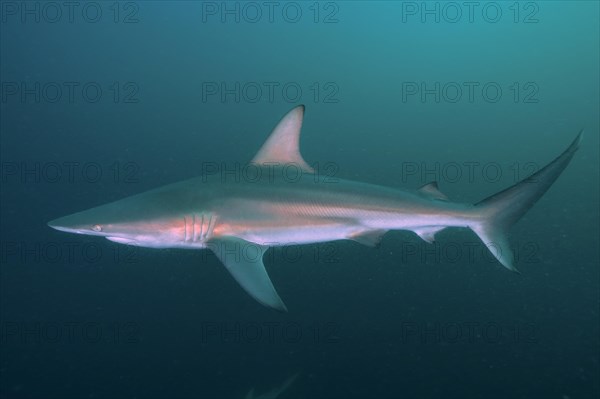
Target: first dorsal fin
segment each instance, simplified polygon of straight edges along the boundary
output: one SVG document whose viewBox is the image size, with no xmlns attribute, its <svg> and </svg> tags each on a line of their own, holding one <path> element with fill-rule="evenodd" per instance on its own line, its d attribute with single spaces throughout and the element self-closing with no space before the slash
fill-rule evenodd
<svg viewBox="0 0 600 399">
<path fill-rule="evenodd" d="M 308 165 L 302 157 L 299 150 L 299 141 L 305 106 L 301 105 L 294 108 L 283 117 L 274 129 L 267 140 L 252 160 L 251 163 L 256 164 L 274 163 L 285 164 L 293 164 L 308 173 L 314 173 L 313 168 Z"/>
<path fill-rule="evenodd" d="M 418 192 L 428 197 L 433 199 L 444 200 L 448 200 L 448 197 L 439 190 L 438 185 L 436 181 L 434 181 L 421 186 L 418 190 Z"/>
</svg>

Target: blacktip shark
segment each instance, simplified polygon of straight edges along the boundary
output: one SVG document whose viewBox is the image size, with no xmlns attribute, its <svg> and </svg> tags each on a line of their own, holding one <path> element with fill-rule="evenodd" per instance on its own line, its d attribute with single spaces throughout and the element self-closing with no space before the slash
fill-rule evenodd
<svg viewBox="0 0 600 399">
<path fill-rule="evenodd" d="M 287 379 L 283 382 L 281 386 L 273 388 L 269 391 L 263 393 L 256 396 L 254 394 L 254 388 L 250 389 L 250 390 L 245 397 L 245 399 L 274 399 L 278 398 L 281 394 L 289 388 L 298 376 L 298 373 L 297 373 L 287 378 Z"/>
<path fill-rule="evenodd" d="M 53 220 L 47 224 L 54 229 L 77 234 L 101 236 L 118 243 L 153 248 L 187 248 L 212 250 L 240 285 L 261 304 L 282 311 L 288 310 L 274 287 L 263 265 L 263 255 L 269 247 L 315 243 L 346 239 L 372 246 L 377 245 L 388 230 L 406 230 L 414 232 L 425 241 L 433 242 L 435 234 L 448 227 L 467 227 L 476 233 L 501 264 L 511 271 L 517 271 L 507 235 L 509 229 L 549 188 L 571 161 L 581 141 L 582 131 L 561 155 L 529 177 L 475 204 L 451 202 L 439 189 L 436 182 L 429 183 L 416 190 L 410 191 L 339 179 L 333 184 L 327 184 L 302 157 L 298 147 L 305 107 L 301 105 L 294 108 L 283 117 L 250 163 L 256 169 L 252 179 L 227 178 L 219 173 L 211 174 L 168 185 L 104 205 Z M 299 178 L 291 180 L 285 173 L 291 164 L 300 173 Z"/>
</svg>

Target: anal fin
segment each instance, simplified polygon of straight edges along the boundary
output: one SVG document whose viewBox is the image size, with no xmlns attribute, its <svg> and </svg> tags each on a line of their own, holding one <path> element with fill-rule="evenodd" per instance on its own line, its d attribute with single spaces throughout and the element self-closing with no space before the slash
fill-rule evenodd
<svg viewBox="0 0 600 399">
<path fill-rule="evenodd" d="M 443 226 L 429 226 L 427 227 L 423 227 L 416 229 L 413 230 L 420 238 L 429 243 L 433 243 L 435 240 L 435 234 L 447 227 Z"/>
</svg>

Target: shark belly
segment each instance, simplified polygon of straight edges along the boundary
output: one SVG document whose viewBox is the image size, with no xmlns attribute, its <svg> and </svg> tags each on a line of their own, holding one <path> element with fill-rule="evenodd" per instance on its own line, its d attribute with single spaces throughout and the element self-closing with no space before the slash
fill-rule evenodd
<svg viewBox="0 0 600 399">
<path fill-rule="evenodd" d="M 339 218 L 316 214 L 303 214 L 299 212 L 297 204 L 276 204 L 266 205 L 264 201 L 258 207 L 256 203 L 250 202 L 243 205 L 236 203 L 237 214 L 220 217 L 212 236 L 216 238 L 225 237 L 234 237 L 260 245 L 271 246 L 280 246 L 300 244 L 308 244 L 342 239 L 346 238 L 362 228 L 356 220 L 351 218 Z"/>
<path fill-rule="evenodd" d="M 301 224 L 279 225 L 268 227 L 263 226 L 241 230 L 235 233 L 232 231 L 231 236 L 232 236 L 254 243 L 267 246 L 280 246 L 300 244 L 309 244 L 344 239 L 361 230 L 360 226 L 324 220 L 326 221 L 316 221 L 312 224 Z"/>
</svg>

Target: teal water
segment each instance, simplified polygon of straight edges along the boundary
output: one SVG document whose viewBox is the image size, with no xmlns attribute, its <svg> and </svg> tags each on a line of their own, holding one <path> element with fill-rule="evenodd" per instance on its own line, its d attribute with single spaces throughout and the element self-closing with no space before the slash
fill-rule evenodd
<svg viewBox="0 0 600 399">
<path fill-rule="evenodd" d="M 253 386 L 257 395 L 279 386 L 292 374 L 300 374 L 280 398 L 590 398 L 600 394 L 599 371 L 599 37 L 599 5 L 593 1 L 484 2 L 79 2 L 0 2 L 0 134 L 1 232 L 0 265 L 0 398 L 85 398 L 242 398 Z M 213 254 L 198 251 L 134 249 L 92 237 L 68 235 L 46 227 L 51 219 L 197 175 L 215 165 L 230 178 L 244 178 L 243 170 L 281 116 L 297 104 L 307 105 L 301 147 L 305 159 L 327 175 L 412 190 L 434 179 L 452 200 L 474 203 L 520 180 L 558 155 L 583 127 L 586 137 L 570 166 L 547 193 L 510 232 L 521 276 L 508 272 L 489 255 L 472 232 L 458 229 L 443 231 L 433 246 L 406 232 L 389 232 L 378 249 L 347 241 L 270 250 L 264 263 L 290 312 L 282 315 L 259 305 L 240 289 Z"/>
</svg>

